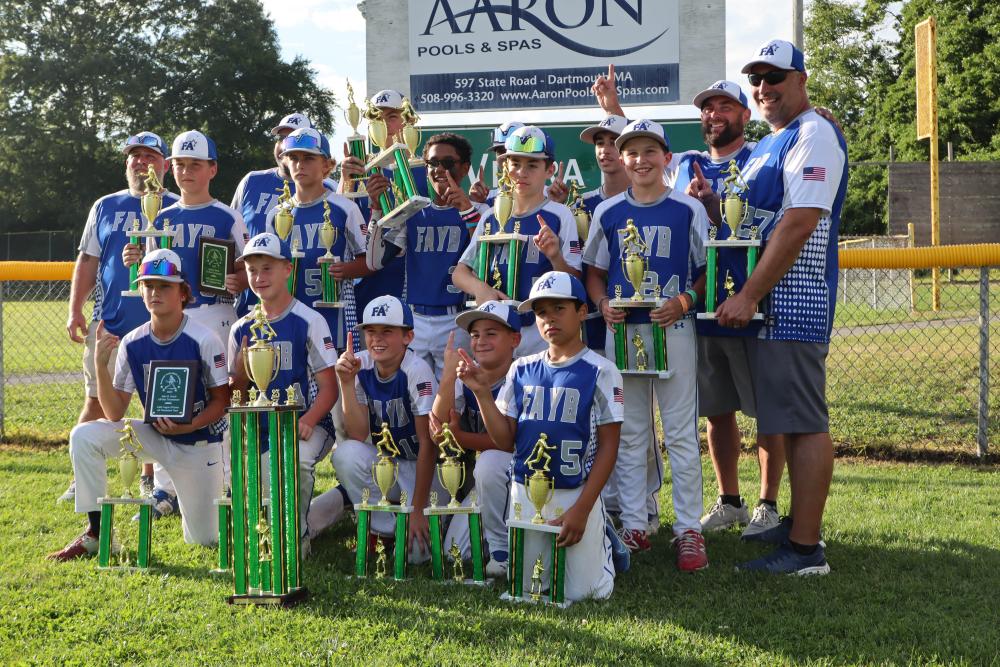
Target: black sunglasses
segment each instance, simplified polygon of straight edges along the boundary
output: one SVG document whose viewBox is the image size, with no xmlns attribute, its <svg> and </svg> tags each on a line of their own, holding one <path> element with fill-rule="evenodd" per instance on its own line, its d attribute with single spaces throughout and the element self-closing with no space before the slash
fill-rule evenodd
<svg viewBox="0 0 1000 667">
<path fill-rule="evenodd" d="M 429 167 L 434 168 L 442 168 L 449 171 L 461 162 L 453 158 L 443 158 L 445 159 L 429 158 L 426 162 Z"/>
<path fill-rule="evenodd" d="M 773 70 L 763 74 L 750 74 L 747 76 L 752 87 L 759 87 L 763 81 L 771 85 L 775 85 L 784 81 L 789 73 L 789 70 Z"/>
</svg>

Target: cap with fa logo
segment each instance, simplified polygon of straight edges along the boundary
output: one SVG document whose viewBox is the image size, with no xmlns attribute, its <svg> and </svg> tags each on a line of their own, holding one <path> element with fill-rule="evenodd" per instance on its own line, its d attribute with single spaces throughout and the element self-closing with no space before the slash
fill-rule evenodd
<svg viewBox="0 0 1000 667">
<path fill-rule="evenodd" d="M 609 114 L 598 124 L 585 128 L 580 135 L 580 140 L 591 144 L 595 143 L 594 138 L 599 132 L 608 132 L 616 136 L 620 135 L 624 129 L 628 124 L 628 120 L 624 117 L 619 115 Z"/>
<path fill-rule="evenodd" d="M 137 280 L 158 280 L 166 282 L 179 283 L 184 282 L 181 260 L 177 253 L 168 249 L 155 249 L 144 256 L 139 268 Z"/>
<path fill-rule="evenodd" d="M 517 309 L 519 313 L 531 312 L 533 302 L 542 299 L 570 299 L 585 304 L 587 299 L 586 291 L 580 280 L 566 272 L 550 271 L 539 277 L 532 287 L 528 299 L 522 302 Z"/>
<path fill-rule="evenodd" d="M 489 150 L 492 151 L 505 147 L 505 142 L 513 132 L 525 126 L 524 123 L 517 121 L 508 121 L 494 129 L 492 133 L 492 144 Z"/>
<path fill-rule="evenodd" d="M 155 151 L 166 157 L 168 153 L 168 148 L 165 141 L 158 135 L 152 132 L 144 131 L 127 138 L 122 147 L 122 152 L 127 156 L 133 148 L 144 147 Z"/>
<path fill-rule="evenodd" d="M 745 108 L 749 108 L 747 98 L 738 83 L 726 80 L 719 80 L 714 83 L 703 91 L 697 94 L 693 100 L 692 104 L 700 109 L 706 100 L 718 96 L 724 96 L 732 99 L 736 101 Z"/>
<path fill-rule="evenodd" d="M 648 137 L 657 141 L 663 146 L 665 150 L 669 150 L 669 142 L 661 125 L 653 121 L 646 119 L 639 119 L 626 126 L 615 142 L 616 147 L 621 150 L 625 143 L 632 139 L 640 137 Z"/>
<path fill-rule="evenodd" d="M 323 134 L 312 128 L 304 128 L 295 131 L 286 136 L 282 141 L 280 157 L 284 157 L 288 153 L 297 151 L 319 155 L 323 156 L 327 158 L 331 158 L 331 151 L 329 142 Z"/>
<path fill-rule="evenodd" d="M 516 310 L 505 304 L 495 301 L 487 301 L 474 310 L 466 311 L 458 315 L 455 320 L 457 326 L 465 330 L 469 331 L 474 322 L 484 319 L 492 320 L 500 323 L 515 332 L 521 332 L 521 322 Z"/>
<path fill-rule="evenodd" d="M 412 312 L 408 307 L 404 307 L 400 300 L 390 294 L 373 299 L 365 308 L 361 327 L 376 325 L 401 327 L 409 329 L 413 328 L 414 324 Z"/>
<path fill-rule="evenodd" d="M 555 149 L 554 142 L 550 136 L 541 129 L 535 126 L 524 126 L 514 131 L 507 139 L 505 143 L 506 155 L 515 156 L 522 156 L 531 158 L 555 160 Z"/>
<path fill-rule="evenodd" d="M 376 93 L 370 98 L 370 102 L 374 107 L 381 108 L 402 109 L 404 98 L 403 94 L 397 91 L 390 89 L 385 89 Z"/>
<path fill-rule="evenodd" d="M 783 40 L 771 40 L 760 47 L 756 53 L 755 57 L 742 68 L 741 73 L 748 74 L 755 65 L 761 64 L 770 65 L 778 69 L 805 72 L 803 53 L 790 42 Z"/>
<path fill-rule="evenodd" d="M 313 128 L 312 124 L 309 118 L 305 115 L 301 113 L 292 113 L 283 117 L 277 125 L 270 130 L 271 135 L 277 135 L 281 130 L 286 129 L 293 131 L 298 129 L 307 128 Z"/>
<path fill-rule="evenodd" d="M 171 154 L 167 159 L 188 158 L 214 161 L 218 159 L 215 143 L 204 134 L 196 130 L 191 130 L 182 133 L 175 138 L 172 145 Z"/>
<path fill-rule="evenodd" d="M 250 239 L 246 245 L 243 254 L 237 259 L 245 259 L 251 256 L 258 255 L 263 255 L 278 259 L 288 259 L 282 252 L 280 240 L 276 234 L 265 232 L 256 235 Z"/>
</svg>

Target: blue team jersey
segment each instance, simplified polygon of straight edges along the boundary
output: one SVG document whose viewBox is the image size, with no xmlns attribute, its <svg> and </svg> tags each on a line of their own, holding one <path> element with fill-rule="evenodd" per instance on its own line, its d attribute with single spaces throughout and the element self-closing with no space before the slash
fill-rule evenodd
<svg viewBox="0 0 1000 667">
<path fill-rule="evenodd" d="M 541 230 L 541 224 L 536 217 L 540 215 L 548 226 L 559 238 L 562 254 L 569 266 L 580 271 L 582 267 L 582 252 L 574 218 L 568 207 L 545 198 L 539 206 L 521 216 L 512 216 L 503 228 L 504 232 L 512 232 L 519 223 L 519 233 L 530 237 L 520 247 L 520 268 L 517 284 L 513 291 L 506 283 L 508 260 L 508 245 L 495 246 L 491 265 L 487 271 L 487 282 L 490 282 L 495 268 L 502 277 L 502 291 L 521 301 L 527 299 L 532 285 L 538 277 L 553 269 L 550 261 L 541 252 L 531 238 Z M 460 261 L 476 272 L 478 241 L 488 224 L 491 233 L 498 233 L 501 229 L 492 211 L 478 223 L 467 248 Z M 534 325 L 533 313 L 522 314 L 522 325 Z"/>
<path fill-rule="evenodd" d="M 816 208 L 821 210 L 819 221 L 792 266 L 774 287 L 765 302 L 766 323 L 760 334 L 765 339 L 828 343 L 832 328 L 836 301 L 838 270 L 837 244 L 841 210 L 847 186 L 848 166 L 846 141 L 834 125 L 809 108 L 781 130 L 768 135 L 760 141 L 747 162 L 744 173 L 749 188 L 748 201 L 750 212 L 743 227 L 756 226 L 764 241 L 762 255 L 766 254 L 768 241 L 788 210 L 794 208 Z"/>
<path fill-rule="evenodd" d="M 294 298 L 288 309 L 268 322 L 277 336 L 270 343 L 277 351 L 278 369 L 275 377 L 266 389 L 267 396 L 274 389 L 281 389 L 283 398 L 288 387 L 294 386 L 297 394 L 304 403 L 304 412 L 310 409 L 318 390 L 314 380 L 316 373 L 335 365 L 338 355 L 327 324 L 321 315 Z M 240 318 L 232 327 L 228 344 L 228 356 L 230 364 L 234 364 L 244 337 L 252 341 L 250 327 L 254 321 L 251 316 Z M 334 430 L 331 418 L 328 413 L 316 424 L 333 436 Z M 267 439 L 266 416 L 261 414 L 261 431 L 265 445 Z"/>
<path fill-rule="evenodd" d="M 337 233 L 330 252 L 342 262 L 349 262 L 364 253 L 364 242 L 361 231 L 361 213 L 351 201 L 338 194 L 327 192 L 324 197 L 305 204 L 297 204 L 292 211 L 294 221 L 292 229 L 287 238 L 281 242 L 283 255 L 290 258 L 292 248 L 297 246 L 303 257 L 299 258 L 295 281 L 294 297 L 309 307 L 318 301 L 322 301 L 322 270 L 316 261 L 327 253 L 323 246 L 318 232 L 324 221 L 324 199 L 330 203 L 330 220 Z M 337 347 L 342 350 L 345 344 L 347 328 L 355 326 L 356 314 L 352 280 L 342 280 L 340 298 L 346 305 L 342 308 L 323 308 L 317 309 L 326 321 Z M 275 233 L 272 222 L 277 210 L 272 210 L 267 219 L 266 231 Z"/>
<path fill-rule="evenodd" d="M 459 417 L 459 422 L 463 431 L 474 433 L 486 433 L 486 428 L 482 419 L 480 407 L 473 391 L 466 386 L 461 380 L 456 380 L 455 387 L 455 410 Z M 505 382 L 505 378 L 503 378 L 491 387 L 491 395 L 496 399 Z"/>
<path fill-rule="evenodd" d="M 199 246 L 199 238 L 206 237 L 235 241 L 237 257 L 242 253 L 245 245 L 249 238 L 241 216 L 234 210 L 216 200 L 207 203 L 191 206 L 187 206 L 179 202 L 162 210 L 156 220 L 156 228 L 163 229 L 164 221 L 168 220 L 174 233 L 171 243 L 171 248 L 181 259 L 183 272 L 195 298 L 195 302 L 185 307 L 195 307 L 220 303 L 233 303 L 233 298 L 229 296 L 219 296 L 198 292 L 197 287 L 200 279 Z M 150 239 L 147 249 L 151 249 L 158 239 Z"/>
<path fill-rule="evenodd" d="M 689 288 L 702 271 L 706 260 L 702 238 L 707 234 L 708 219 L 702 204 L 690 196 L 670 188 L 655 202 L 647 204 L 639 203 L 632 197 L 630 189 L 598 205 L 587 242 L 585 262 L 608 272 L 607 294 L 613 298 L 620 285 L 622 298 L 629 298 L 636 292 L 624 275 L 622 260 L 626 252 L 621 246 L 628 220 L 632 220 L 646 246 L 645 256 L 648 264 L 640 289 L 643 298 L 671 298 Z M 630 307 L 627 311 L 627 323 L 650 323 L 648 309 Z"/>
<path fill-rule="evenodd" d="M 467 224 L 463 221 L 457 209 L 450 207 L 442 207 L 432 204 L 411 217 L 390 241 L 405 248 L 404 257 L 407 277 L 404 302 L 412 305 L 454 307 L 461 306 L 465 300 L 464 293 L 452 284 L 452 274 L 460 258 L 469 244 L 470 236 Z"/>
<path fill-rule="evenodd" d="M 548 360 L 548 351 L 515 360 L 497 397 L 497 406 L 502 414 L 517 420 L 512 468 L 514 480 L 521 483 L 532 473 L 527 464 L 541 435 L 546 434 L 551 459 L 547 473 L 558 489 L 579 488 L 586 481 L 598 446 L 597 426 L 623 421 L 623 391 L 622 376 L 614 364 L 592 350 L 586 348 L 572 358 L 560 363 L 553 363 Z"/>
<path fill-rule="evenodd" d="M 149 320 L 149 314 L 140 298 L 123 297 L 121 292 L 129 290 L 129 268 L 123 265 L 122 252 L 129 239 L 126 232 L 131 229 L 134 221 L 139 219 L 141 228 L 147 226 L 141 215 L 141 197 L 133 195 L 126 189 L 98 199 L 90 210 L 79 247 L 80 252 L 99 259 L 92 320 L 103 320 L 108 331 L 120 337 Z M 177 202 L 179 197 L 166 191 L 163 195 L 163 205 L 168 207 Z"/>
<path fill-rule="evenodd" d="M 415 417 L 429 415 L 437 389 L 436 380 L 430 366 L 411 351 L 407 349 L 399 369 L 389 378 L 380 378 L 368 351 L 360 352 L 357 357 L 361 363 L 361 369 L 355 379 L 355 389 L 359 403 L 367 407 L 369 415 L 369 428 L 374 442 L 378 441 L 382 423 L 386 423 L 403 459 L 416 460 L 419 448 L 419 441 L 416 430 Z"/>
<path fill-rule="evenodd" d="M 150 362 L 158 360 L 173 361 L 193 361 L 197 362 L 193 416 L 200 414 L 207 404 L 208 389 L 228 384 L 226 356 L 222 343 L 214 332 L 192 320 L 185 314 L 180 328 L 170 340 L 161 341 L 152 334 L 150 322 L 145 323 L 127 334 L 120 343 L 117 355 L 113 385 L 115 389 L 130 394 L 138 391 L 140 400 L 145 406 L 147 384 Z M 201 441 L 220 442 L 227 426 L 225 418 L 188 434 L 169 436 L 170 440 L 183 444 L 194 444 Z"/>
</svg>

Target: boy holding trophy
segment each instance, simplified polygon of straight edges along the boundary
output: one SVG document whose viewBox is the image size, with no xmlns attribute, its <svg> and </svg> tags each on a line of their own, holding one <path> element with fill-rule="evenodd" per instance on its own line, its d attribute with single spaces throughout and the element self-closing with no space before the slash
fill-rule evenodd
<svg viewBox="0 0 1000 667">
<path fill-rule="evenodd" d="M 613 363 L 585 347 L 581 339 L 581 327 L 587 313 L 585 288 L 575 276 L 554 270 L 541 276 L 518 311 L 534 311 L 536 324 L 548 347 L 545 351 L 515 360 L 495 401 L 492 394 L 490 375 L 461 349 L 457 375 L 474 392 L 486 429 L 498 448 L 513 452 L 509 520 L 521 521 L 535 515 L 537 522 L 560 527 L 555 546 L 566 549 L 563 576 L 565 601 L 611 596 L 615 574 L 611 540 L 605 530 L 605 514 L 601 492 L 615 465 L 623 412 L 622 376 Z M 526 531 L 520 572 L 511 571 L 511 578 L 532 581 L 532 594 L 559 585 L 550 574 L 555 566 L 544 536 L 537 531 Z M 537 488 L 548 491 L 540 499 Z"/>
<path fill-rule="evenodd" d="M 615 336 L 608 335 L 607 354 L 623 371 L 628 402 L 618 463 L 614 472 L 622 525 L 622 538 L 632 551 L 648 551 L 647 484 L 647 452 L 654 425 L 649 407 L 653 388 L 659 405 L 671 466 L 676 519 L 673 525 L 679 569 L 690 572 L 708 566 L 701 530 L 702 482 L 697 426 L 696 343 L 692 312 L 705 279 L 699 275 L 705 263 L 702 242 L 709 222 L 703 206 L 694 198 L 671 189 L 663 182 L 663 170 L 672 155 L 661 125 L 648 120 L 638 120 L 626 126 L 616 141 L 632 187 L 598 205 L 587 242 L 588 290 Z M 646 370 L 658 358 L 656 371 L 669 370 L 669 379 Z M 626 298 L 637 307 L 612 307 L 612 299 L 621 304 Z"/>
</svg>

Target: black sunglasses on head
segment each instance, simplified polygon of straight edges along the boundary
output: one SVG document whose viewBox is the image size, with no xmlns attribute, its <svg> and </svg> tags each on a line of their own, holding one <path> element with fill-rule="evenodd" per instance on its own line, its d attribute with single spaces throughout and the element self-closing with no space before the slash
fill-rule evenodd
<svg viewBox="0 0 1000 667">
<path fill-rule="evenodd" d="M 763 81 L 771 85 L 775 85 L 784 81 L 789 73 L 789 70 L 773 70 L 763 74 L 750 74 L 747 76 L 752 87 L 759 87 Z"/>
</svg>

